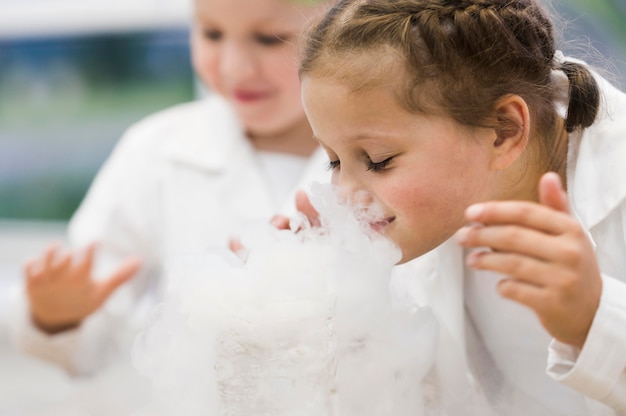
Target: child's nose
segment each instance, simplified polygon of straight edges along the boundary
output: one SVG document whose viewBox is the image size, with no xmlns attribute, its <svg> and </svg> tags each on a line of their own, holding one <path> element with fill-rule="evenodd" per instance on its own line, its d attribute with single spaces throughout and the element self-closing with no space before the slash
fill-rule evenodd
<svg viewBox="0 0 626 416">
<path fill-rule="evenodd" d="M 353 205 L 366 206 L 370 205 L 374 202 L 374 198 L 372 194 L 368 191 L 363 189 L 359 189 L 350 195 L 351 198 L 349 202 Z"/>
<path fill-rule="evenodd" d="M 340 201 L 343 203 L 347 203 L 350 205 L 366 205 L 371 204 L 374 200 L 373 196 L 356 178 L 347 177 L 347 175 L 342 175 L 336 183 L 338 189 Z"/>
<path fill-rule="evenodd" d="M 252 53 L 244 46 L 233 42 L 225 44 L 221 52 L 220 63 L 221 74 L 237 81 L 244 80 L 254 74 L 256 70 L 256 64 Z"/>
</svg>

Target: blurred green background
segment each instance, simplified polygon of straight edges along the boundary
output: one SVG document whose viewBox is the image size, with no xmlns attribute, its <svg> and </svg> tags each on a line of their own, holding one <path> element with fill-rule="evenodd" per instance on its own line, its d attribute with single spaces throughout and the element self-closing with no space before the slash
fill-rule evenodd
<svg viewBox="0 0 626 416">
<path fill-rule="evenodd" d="M 556 25 L 557 32 L 561 39 L 561 47 L 566 53 L 583 59 L 599 68 L 603 75 L 616 84 L 623 90 L 626 86 L 626 0 L 547 0 L 557 14 Z"/>
<path fill-rule="evenodd" d="M 125 129 L 144 116 L 177 103 L 191 100 L 194 96 L 194 80 L 189 61 L 188 34 L 184 28 L 141 32 L 9 39 L 0 40 L 0 219 L 67 220 L 76 208 L 97 170 Z"/>
<path fill-rule="evenodd" d="M 0 220 L 67 220 L 79 204 L 96 172 L 122 133 L 130 124 L 151 113 L 177 103 L 193 99 L 195 91 L 195 82 L 189 62 L 188 34 L 185 28 L 45 37 L 41 36 L 0 39 Z M 563 40 L 561 47 L 565 52 L 607 69 L 609 78 L 622 87 L 626 84 L 626 0 L 568 0 L 549 3 L 561 17 L 556 24 Z"/>
</svg>

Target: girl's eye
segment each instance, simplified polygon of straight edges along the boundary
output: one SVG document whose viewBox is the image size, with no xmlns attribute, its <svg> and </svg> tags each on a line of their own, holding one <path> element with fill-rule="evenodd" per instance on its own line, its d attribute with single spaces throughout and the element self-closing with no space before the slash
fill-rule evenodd
<svg viewBox="0 0 626 416">
<path fill-rule="evenodd" d="M 378 172 L 384 170 L 389 164 L 392 161 L 393 157 L 391 157 L 379 162 L 373 162 L 372 160 L 368 158 L 367 165 L 367 170 L 369 171 Z"/>
<path fill-rule="evenodd" d="M 255 36 L 255 40 L 260 44 L 266 46 L 273 46 L 282 44 L 286 41 L 286 37 L 277 35 L 260 35 L 260 34 Z"/>
<path fill-rule="evenodd" d="M 328 165 L 328 170 L 333 170 L 337 169 L 340 165 L 340 161 L 338 160 L 331 160 Z"/>
<path fill-rule="evenodd" d="M 204 33 L 204 38 L 205 38 L 211 41 L 217 41 L 221 40 L 222 36 L 221 32 L 217 30 L 205 30 Z"/>
</svg>

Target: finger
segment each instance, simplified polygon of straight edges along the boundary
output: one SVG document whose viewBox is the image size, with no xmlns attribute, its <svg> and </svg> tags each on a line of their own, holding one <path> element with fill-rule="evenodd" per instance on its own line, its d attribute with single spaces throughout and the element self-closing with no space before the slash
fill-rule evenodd
<svg viewBox="0 0 626 416">
<path fill-rule="evenodd" d="M 77 264 L 75 269 L 76 273 L 75 277 L 79 279 L 84 279 L 91 278 L 91 276 L 94 260 L 96 247 L 96 243 L 92 243 L 87 245 L 84 251 L 82 259 Z"/>
<path fill-rule="evenodd" d="M 270 224 L 274 227 L 280 230 L 286 230 L 290 229 L 290 220 L 288 217 L 281 215 L 276 215 L 270 220 Z"/>
<path fill-rule="evenodd" d="M 472 205 L 466 209 L 465 213 L 467 221 L 475 222 L 487 225 L 499 225 L 514 224 L 534 229 L 546 233 L 554 235 L 562 234 L 577 224 L 572 217 L 564 212 L 556 210 L 550 207 L 528 201 L 492 201 Z"/>
<path fill-rule="evenodd" d="M 141 266 L 141 261 L 136 258 L 131 258 L 123 263 L 109 278 L 101 282 L 99 282 L 96 297 L 98 306 L 105 302 L 117 288 L 132 278 L 137 273 Z"/>
<path fill-rule="evenodd" d="M 44 270 L 50 270 L 54 261 L 57 252 L 59 248 L 59 244 L 58 243 L 54 243 L 47 248 L 44 253 L 42 265 Z"/>
<path fill-rule="evenodd" d="M 566 213 L 569 213 L 569 205 L 567 195 L 563 188 L 560 176 L 553 172 L 548 172 L 542 176 L 539 185 L 539 195 L 540 203 L 555 210 Z"/>
<path fill-rule="evenodd" d="M 60 243 L 53 243 L 47 247 L 41 257 L 29 260 L 26 264 L 24 269 L 28 279 L 30 279 L 34 282 L 39 282 L 55 278 L 56 277 L 52 269 L 52 265 L 55 261 L 56 253 L 60 246 Z"/>
<path fill-rule="evenodd" d="M 498 291 L 503 297 L 521 304 L 530 308 L 539 313 L 545 306 L 549 305 L 549 301 L 547 291 L 540 287 L 535 286 L 522 281 L 510 278 L 499 281 L 497 287 Z"/>
<path fill-rule="evenodd" d="M 43 276 L 44 276 L 41 272 L 42 268 L 40 262 L 41 264 L 41 259 L 30 259 L 24 263 L 23 267 L 23 271 L 26 278 L 28 282 L 33 282 L 40 281 Z"/>
<path fill-rule="evenodd" d="M 492 225 L 488 226 L 476 225 L 472 225 L 459 229 L 455 235 L 455 237 L 461 246 L 471 248 L 487 247 L 493 250 L 501 252 L 517 253 L 522 255 L 544 260 L 555 261 L 561 260 L 562 251 L 560 245 L 556 240 L 558 237 L 531 229 L 514 225 Z"/>
<path fill-rule="evenodd" d="M 319 214 L 316 209 L 312 205 L 308 196 L 304 191 L 301 190 L 296 193 L 296 209 L 300 212 L 305 215 L 311 225 L 315 227 L 320 226 Z"/>
<path fill-rule="evenodd" d="M 244 248 L 243 244 L 237 239 L 231 239 L 229 242 L 229 249 L 234 253 L 236 253 Z"/>
<path fill-rule="evenodd" d="M 488 251 L 476 251 L 469 254 L 466 259 L 466 264 L 473 269 L 484 270 L 488 270 L 509 276 L 517 281 L 523 282 L 536 287 L 546 287 L 550 285 L 551 281 L 550 277 L 554 275 L 552 266 L 549 264 L 540 260 L 513 253 L 504 253 Z"/>
<path fill-rule="evenodd" d="M 53 263 L 52 268 L 55 273 L 63 273 L 68 270 L 71 265 L 72 260 L 72 256 L 71 253 L 65 253 Z"/>
</svg>

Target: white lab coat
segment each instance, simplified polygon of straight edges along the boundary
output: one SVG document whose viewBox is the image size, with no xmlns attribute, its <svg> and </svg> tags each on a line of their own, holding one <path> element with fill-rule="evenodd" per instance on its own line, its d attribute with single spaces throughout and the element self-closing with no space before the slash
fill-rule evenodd
<svg viewBox="0 0 626 416">
<path fill-rule="evenodd" d="M 148 119 L 132 129 L 122 141 L 101 173 L 70 227 L 71 239 L 81 245 L 94 239 L 105 241 L 103 248 L 112 259 L 102 259 L 102 270 L 132 251 L 129 247 L 140 247 L 147 264 L 161 269 L 160 260 L 181 252 L 197 252 L 216 244 L 224 244 L 242 222 L 256 218 L 266 218 L 275 212 L 254 160 L 252 149 L 243 137 L 233 116 L 219 100 L 180 106 Z M 572 135 L 568 177 L 572 205 L 593 238 L 604 279 L 602 301 L 585 347 L 579 355 L 565 346 L 554 344 L 550 350 L 549 375 L 588 396 L 589 415 L 616 414 L 591 399 L 604 402 L 621 412 L 626 412 L 626 151 L 626 118 L 616 115 L 626 107 L 626 97 L 602 81 L 605 99 L 600 121 L 581 135 Z M 486 416 L 481 386 L 470 366 L 466 350 L 466 324 L 463 283 L 464 273 L 462 249 L 452 240 L 423 256 L 398 268 L 394 285 L 419 303 L 432 307 L 441 324 L 434 379 L 441 388 L 446 414 Z M 75 373 L 94 372 L 112 347 L 128 348 L 128 339 L 145 320 L 141 294 L 156 292 L 145 289 L 156 280 L 142 277 L 135 279 L 77 331 L 48 338 L 33 329 L 25 311 L 18 331 L 23 348 L 54 361 Z M 325 155 L 319 154 L 311 159 L 310 170 L 304 175 L 303 183 L 309 182 L 326 162 Z M 113 334 L 118 342 L 111 342 L 106 334 Z"/>
<path fill-rule="evenodd" d="M 74 375 L 91 373 L 104 366 L 108 360 L 120 360 L 120 355 L 129 358 L 133 337 L 144 324 L 160 294 L 163 273 L 168 261 L 178 255 L 199 253 L 212 248 L 226 248 L 230 239 L 237 236 L 242 228 L 255 222 L 267 222 L 276 213 L 293 214 L 294 197 L 280 203 L 275 202 L 262 174 L 255 151 L 243 134 L 241 127 L 227 103 L 215 95 L 203 100 L 177 106 L 149 117 L 129 129 L 97 176 L 85 199 L 69 224 L 69 240 L 73 246 L 80 247 L 94 241 L 98 242 L 97 276 L 105 276 L 129 255 L 138 255 L 143 261 L 143 271 L 114 294 L 101 310 L 89 317 L 78 330 L 52 336 L 47 336 L 34 328 L 29 318 L 25 297 L 21 296 L 16 305 L 17 316 L 13 321 L 14 338 L 23 350 L 58 364 Z M 295 190 L 313 181 L 327 181 L 327 157 L 320 149 L 310 158 Z"/>
<path fill-rule="evenodd" d="M 571 134 L 568 159 L 568 184 L 570 204 L 593 241 L 603 280 L 603 291 L 600 305 L 582 352 L 554 341 L 544 349 L 548 376 L 580 393 L 576 394 L 583 409 L 576 409 L 576 415 L 626 415 L 626 94 L 617 90 L 606 81 L 598 78 L 603 94 L 599 118 L 593 126 L 581 133 Z M 395 284 L 407 291 L 420 303 L 432 306 L 440 321 L 441 328 L 437 364 L 437 374 L 450 407 L 450 414 L 472 414 L 483 415 L 482 411 L 472 413 L 466 405 L 468 393 L 479 394 L 482 388 L 470 363 L 473 352 L 468 352 L 467 310 L 465 304 L 464 281 L 467 277 L 463 249 L 452 239 L 436 249 L 406 265 L 411 272 L 413 279 L 398 280 Z M 512 363 L 520 358 L 507 351 L 493 350 L 491 355 L 504 357 Z M 527 317 L 518 316 L 516 321 L 526 325 L 538 325 L 533 314 L 528 312 Z M 493 314 L 511 313 L 494 302 L 484 307 Z M 502 415 L 537 414 L 527 409 L 515 409 Z M 544 375 L 523 374 L 518 372 L 517 376 L 533 379 Z M 523 363 L 516 363 L 517 371 L 529 372 Z M 538 339 L 519 339 L 519 342 L 543 342 Z M 518 328 L 510 328 L 509 333 L 515 336 Z M 476 299 L 477 302 L 489 302 L 489 299 Z M 501 333 L 494 337 L 508 336 Z M 559 401 L 558 396 L 549 399 Z"/>
</svg>

